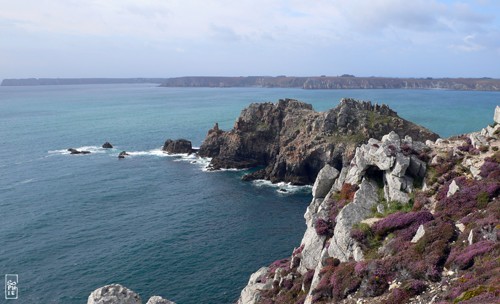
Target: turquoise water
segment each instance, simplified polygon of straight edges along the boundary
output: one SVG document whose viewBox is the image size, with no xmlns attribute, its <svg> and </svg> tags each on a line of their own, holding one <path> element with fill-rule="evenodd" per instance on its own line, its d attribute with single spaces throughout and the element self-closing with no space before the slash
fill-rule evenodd
<svg viewBox="0 0 500 304">
<path fill-rule="evenodd" d="M 499 93 L 481 92 L 380 90 L 312 91 L 293 89 L 234 88 L 229 89 L 197 88 L 159 88 L 153 85 L 88 85 L 78 86 L 0 87 L 0 245 L 0 274 L 15 273 L 19 274 L 20 303 L 84 303 L 92 290 L 105 284 L 120 283 L 138 292 L 145 302 L 151 295 L 161 295 L 179 303 L 233 303 L 252 272 L 277 259 L 285 257 L 298 245 L 305 229 L 303 214 L 311 196 L 307 188 L 290 188 L 287 194 L 278 194 L 277 187 L 240 181 L 240 171 L 204 172 L 205 161 L 184 157 L 166 157 L 157 150 L 167 138 L 189 138 L 199 147 L 207 131 L 217 121 L 222 129 L 231 128 L 240 111 L 251 102 L 276 100 L 280 98 L 294 98 L 310 102 L 318 111 L 334 107 L 342 97 L 353 97 L 388 104 L 402 116 L 422 124 L 443 136 L 448 136 L 477 130 L 492 122 L 493 110 L 499 99 Z M 68 155 L 65 151 L 68 147 L 91 149 L 91 155 Z M 106 140 L 115 145 L 115 149 L 107 151 L 97 148 Z M 117 155 L 124 149 L 133 154 L 125 160 L 118 160 Z"/>
</svg>

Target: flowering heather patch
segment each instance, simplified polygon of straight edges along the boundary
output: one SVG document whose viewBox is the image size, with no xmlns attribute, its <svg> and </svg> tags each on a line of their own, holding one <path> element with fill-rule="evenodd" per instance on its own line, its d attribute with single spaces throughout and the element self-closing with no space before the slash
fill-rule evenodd
<svg viewBox="0 0 500 304">
<path fill-rule="evenodd" d="M 358 289 L 361 283 L 361 278 L 355 275 L 354 269 L 357 262 L 350 262 L 342 263 L 337 259 L 330 258 L 325 261 L 326 265 L 320 272 L 321 279 L 313 292 L 313 302 L 330 299 L 339 300 L 343 299 Z"/>
<path fill-rule="evenodd" d="M 403 155 L 408 156 L 412 154 L 413 152 L 413 151 L 410 145 L 405 143 L 401 147 L 401 151 Z"/>
<path fill-rule="evenodd" d="M 267 273 L 271 273 L 274 274 L 275 271 L 279 268 L 288 269 L 290 265 L 290 258 L 284 258 L 286 259 L 281 259 L 273 262 L 269 267 L 269 272 Z"/>
<path fill-rule="evenodd" d="M 333 233 L 331 222 L 327 221 L 323 219 L 317 219 L 315 225 L 315 229 L 316 233 L 320 236 L 331 236 Z"/>
<path fill-rule="evenodd" d="M 428 286 L 422 281 L 418 280 L 410 280 L 406 282 L 402 288 L 397 288 L 393 289 L 389 297 L 386 302 L 388 304 L 399 304 L 404 303 L 411 298 L 423 292 Z"/>
<path fill-rule="evenodd" d="M 409 226 L 413 224 L 418 225 L 425 223 L 433 219 L 432 214 L 428 211 L 420 211 L 416 212 L 412 212 L 406 213 L 399 212 L 392 214 L 381 220 L 375 223 L 372 227 L 373 232 L 377 235 L 383 236 L 392 231 L 402 229 Z"/>
<path fill-rule="evenodd" d="M 368 265 L 369 272 L 363 279 L 361 284 L 360 289 L 363 295 L 367 297 L 373 297 L 381 295 L 387 290 L 389 286 L 387 280 L 388 274 L 380 263 L 373 262 Z"/>
<path fill-rule="evenodd" d="M 484 178 L 486 178 L 490 175 L 494 173 L 496 177 L 498 175 L 497 171 L 500 171 L 500 164 L 496 162 L 492 161 L 492 159 L 490 158 L 486 158 L 484 164 L 481 166 L 479 175 Z"/>
<path fill-rule="evenodd" d="M 303 281 L 304 285 L 304 286 L 307 290 L 309 289 L 313 279 L 315 271 L 314 269 L 310 269 L 312 270 L 308 270 L 304 275 Z"/>
<path fill-rule="evenodd" d="M 460 188 L 460 190 L 452 196 L 448 197 L 442 193 L 446 190 L 446 186 L 441 189 L 436 197 L 437 201 L 436 210 L 456 220 L 457 220 L 478 209 L 487 207 L 488 202 L 494 197 L 498 196 L 500 189 L 500 180 L 491 179 L 487 179 L 479 181 L 461 177 L 461 178 L 454 179 Z"/>
<path fill-rule="evenodd" d="M 468 268 L 472 266 L 474 262 L 475 257 L 479 256 L 486 253 L 490 251 L 494 248 L 495 244 L 493 241 L 484 240 L 466 247 L 465 249 L 460 250 L 461 248 L 455 247 L 452 251 L 447 261 L 447 265 L 454 265 L 463 270 Z"/>
<path fill-rule="evenodd" d="M 329 282 L 332 287 L 332 295 L 333 299 L 338 300 L 344 299 L 351 293 L 352 293 L 358 289 L 361 283 L 361 279 L 354 275 L 354 269 L 357 262 L 348 262 L 346 263 L 342 263 L 338 266 L 330 277 L 330 282 Z"/>
<path fill-rule="evenodd" d="M 348 183 L 344 183 L 342 186 L 342 187 L 339 194 L 340 194 L 339 199 L 341 200 L 346 199 L 344 200 L 352 201 L 354 197 L 355 192 L 359 189 L 359 186 L 355 184 L 356 185 L 352 185 Z"/>
<path fill-rule="evenodd" d="M 467 146 L 467 144 L 465 145 L 459 146 L 456 148 L 460 151 L 464 152 L 468 152 L 472 150 L 473 148 L 473 146 L 469 144 Z"/>
<path fill-rule="evenodd" d="M 303 250 L 305 245 L 303 243 L 301 246 L 297 248 L 293 251 L 292 256 L 295 256 L 301 253 L 302 253 Z"/>
</svg>

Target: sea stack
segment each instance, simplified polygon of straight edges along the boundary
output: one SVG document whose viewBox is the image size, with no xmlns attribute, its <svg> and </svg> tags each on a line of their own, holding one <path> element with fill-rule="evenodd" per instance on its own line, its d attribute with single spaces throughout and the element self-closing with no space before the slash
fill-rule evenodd
<svg viewBox="0 0 500 304">
<path fill-rule="evenodd" d="M 176 139 L 178 140 L 167 139 L 164 144 L 162 148 L 162 150 L 170 154 L 189 154 L 193 152 L 192 144 L 191 141 L 184 139 Z"/>
<path fill-rule="evenodd" d="M 105 142 L 102 146 L 102 148 L 107 149 L 112 149 L 113 147 L 109 142 Z"/>
</svg>

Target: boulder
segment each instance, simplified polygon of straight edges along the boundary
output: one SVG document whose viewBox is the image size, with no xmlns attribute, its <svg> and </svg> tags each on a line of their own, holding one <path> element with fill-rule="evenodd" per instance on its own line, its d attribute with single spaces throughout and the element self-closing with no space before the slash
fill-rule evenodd
<svg viewBox="0 0 500 304">
<path fill-rule="evenodd" d="M 113 147 L 109 142 L 105 142 L 102 146 L 102 148 L 107 149 L 112 149 Z"/>
<path fill-rule="evenodd" d="M 411 243 L 417 243 L 425 234 L 425 230 L 423 225 L 420 225 L 417 231 L 411 241 Z"/>
<path fill-rule="evenodd" d="M 335 180 L 339 175 L 339 171 L 330 165 L 326 164 L 320 171 L 316 179 L 312 189 L 312 194 L 314 198 L 324 198 L 331 188 Z"/>
<path fill-rule="evenodd" d="M 133 291 L 121 285 L 117 284 L 113 284 L 104 286 L 93 291 L 88 297 L 87 304 L 141 304 L 141 300 L 140 296 Z"/>
<path fill-rule="evenodd" d="M 447 193 L 447 197 L 449 197 L 453 195 L 460 189 L 458 185 L 456 183 L 454 179 L 450 185 L 449 184 L 449 189 Z"/>
<path fill-rule="evenodd" d="M 167 140 L 166 140 L 162 149 L 164 151 L 171 154 L 185 154 L 185 153 L 189 154 L 193 152 L 192 144 L 191 141 L 189 141 L 185 139 L 181 139 L 173 140 L 169 139 Z"/>
<path fill-rule="evenodd" d="M 146 304 L 175 304 L 174 302 L 170 301 L 159 296 L 152 296 L 148 301 Z"/>
<path fill-rule="evenodd" d="M 500 106 L 496 106 L 494 115 L 494 119 L 495 123 L 500 124 Z"/>
</svg>

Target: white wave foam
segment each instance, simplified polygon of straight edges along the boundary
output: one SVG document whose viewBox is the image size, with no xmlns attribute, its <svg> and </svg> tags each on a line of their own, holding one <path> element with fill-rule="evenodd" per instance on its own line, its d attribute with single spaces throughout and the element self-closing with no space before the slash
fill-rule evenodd
<svg viewBox="0 0 500 304">
<path fill-rule="evenodd" d="M 204 171 L 208 171 L 209 166 L 211 159 L 211 158 L 200 157 L 197 155 L 193 153 L 193 154 L 173 154 L 169 155 L 175 157 L 174 161 L 182 161 L 197 165 L 201 167 L 203 172 Z"/>
<path fill-rule="evenodd" d="M 158 149 L 154 149 L 147 151 L 133 151 L 129 152 L 127 151 L 128 154 L 132 156 L 151 156 L 164 157 L 169 156 L 169 155 L 159 148 Z"/>
<path fill-rule="evenodd" d="M 82 151 L 88 151 L 95 154 L 98 153 L 105 153 L 107 152 L 105 151 L 110 149 L 105 149 L 101 147 L 97 146 L 84 146 L 80 147 L 74 148 L 75 150 Z M 69 150 L 68 152 L 68 149 L 62 149 L 58 150 L 49 150 L 48 152 L 49 154 L 53 154 L 66 155 L 71 154 Z"/>
<path fill-rule="evenodd" d="M 252 181 L 253 185 L 257 187 L 269 187 L 276 188 L 277 193 L 286 194 L 291 194 L 299 192 L 307 192 L 311 190 L 313 186 L 307 185 L 301 186 L 293 185 L 290 183 L 281 182 L 277 183 L 273 183 L 267 180 L 259 180 L 261 179 Z"/>
</svg>

